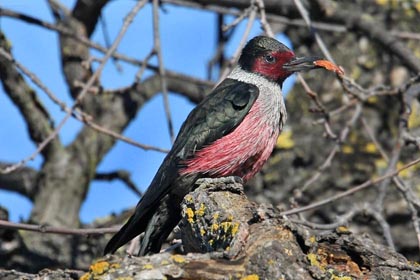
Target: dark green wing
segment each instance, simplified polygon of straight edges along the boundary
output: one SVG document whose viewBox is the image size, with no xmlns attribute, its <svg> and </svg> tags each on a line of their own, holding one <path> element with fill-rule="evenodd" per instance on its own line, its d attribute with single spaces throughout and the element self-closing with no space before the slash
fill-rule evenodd
<svg viewBox="0 0 420 280">
<path fill-rule="evenodd" d="M 187 159 L 197 151 L 229 133 L 242 122 L 257 98 L 259 93 L 258 88 L 254 85 L 231 79 L 226 79 L 193 110 L 188 117 L 181 128 L 171 152 L 179 159 Z"/>
</svg>

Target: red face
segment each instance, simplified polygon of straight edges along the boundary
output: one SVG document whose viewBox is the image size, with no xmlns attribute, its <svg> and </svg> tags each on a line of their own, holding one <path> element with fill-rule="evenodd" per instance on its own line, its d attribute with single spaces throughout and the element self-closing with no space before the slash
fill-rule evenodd
<svg viewBox="0 0 420 280">
<path fill-rule="evenodd" d="M 281 82 L 293 73 L 293 71 L 288 71 L 283 69 L 283 65 L 288 62 L 292 60 L 296 55 L 291 51 L 273 51 L 256 58 L 252 67 L 252 71 L 260 74 L 264 76 L 277 82 Z"/>
</svg>

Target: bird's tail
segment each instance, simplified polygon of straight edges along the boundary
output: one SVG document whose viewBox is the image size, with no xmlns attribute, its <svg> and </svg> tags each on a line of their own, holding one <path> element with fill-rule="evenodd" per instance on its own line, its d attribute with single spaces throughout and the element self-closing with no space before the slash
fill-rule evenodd
<svg viewBox="0 0 420 280">
<path fill-rule="evenodd" d="M 178 223 L 180 219 L 180 201 L 168 195 L 167 195 L 161 199 L 158 204 L 150 208 L 144 209 L 143 205 L 139 205 L 133 215 L 121 229 L 119 232 L 114 235 L 107 245 L 104 251 L 104 254 L 113 253 L 120 247 L 144 231 L 144 235 L 141 241 L 139 255 L 142 256 L 151 253 L 156 253 L 160 251 L 162 245 L 172 230 Z"/>
<path fill-rule="evenodd" d="M 106 246 L 104 250 L 104 255 L 110 253 L 114 253 L 116 250 L 141 233 L 144 232 L 147 226 L 150 219 L 153 215 L 154 210 L 148 210 L 146 214 L 144 211 L 140 211 L 137 208 L 135 212 L 126 223 L 111 239 Z"/>
</svg>

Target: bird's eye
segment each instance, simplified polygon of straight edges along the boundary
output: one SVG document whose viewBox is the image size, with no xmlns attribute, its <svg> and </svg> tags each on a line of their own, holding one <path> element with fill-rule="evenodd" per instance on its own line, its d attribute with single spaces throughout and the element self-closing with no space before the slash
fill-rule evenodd
<svg viewBox="0 0 420 280">
<path fill-rule="evenodd" d="M 269 54 L 264 56 L 265 61 L 271 64 L 275 62 L 276 61 L 275 57 Z"/>
</svg>

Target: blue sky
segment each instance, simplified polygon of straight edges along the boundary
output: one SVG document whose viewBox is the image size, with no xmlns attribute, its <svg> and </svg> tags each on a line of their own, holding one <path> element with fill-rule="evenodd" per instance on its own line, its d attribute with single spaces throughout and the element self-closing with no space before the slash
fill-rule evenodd
<svg viewBox="0 0 420 280">
<path fill-rule="evenodd" d="M 165 10 L 160 13 L 161 40 L 165 67 L 172 70 L 202 78 L 206 78 L 207 63 L 212 56 L 216 42 L 216 16 L 210 12 L 165 5 Z M 72 101 L 68 93 L 61 70 L 57 45 L 57 35 L 53 32 L 15 20 L 7 18 L 0 18 L 0 27 L 12 44 L 12 51 L 15 58 L 33 72 L 63 101 L 70 105 Z M 98 171 L 109 172 L 118 169 L 124 169 L 131 172 L 133 180 L 141 190 L 146 189 L 164 157 L 162 153 L 150 151 L 144 151 L 123 142 L 118 142 L 100 165 Z M 25 123 L 17 110 L 0 87 L 0 161 L 16 162 L 30 155 L 36 148 L 29 139 Z M 80 214 L 82 222 L 89 222 L 96 218 L 134 206 L 139 198 L 120 182 L 101 182 L 94 180 Z M 170 142 L 161 95 L 158 95 L 146 104 L 123 134 L 139 142 L 170 149 Z M 138 59 L 144 58 L 151 49 L 153 40 L 151 13 L 151 6 L 147 5 L 136 17 L 117 51 Z M 109 61 L 102 76 L 101 81 L 105 88 L 118 88 L 132 84 L 138 69 L 120 61 L 123 71 L 118 73 L 114 64 Z M 121 28 L 124 18 L 135 3 L 135 1 L 111 1 L 104 10 L 108 31 L 113 40 Z M 12 222 L 28 218 L 32 206 L 30 201 L 19 195 L 10 192 L 0 191 L 0 205 L 8 209 Z M 53 20 L 45 1 L 37 0 L 32 1 L 22 0 L 2 0 L 2 7 L 28 14 L 49 22 Z M 176 132 L 194 105 L 180 96 L 170 94 L 170 105 Z M 82 126 L 78 121 L 70 119 L 59 134 L 64 144 L 70 143 Z M 63 112 L 40 90 L 36 86 L 32 85 L 57 124 L 64 116 Z M 239 25 L 227 50 L 228 55 L 233 54 L 245 29 L 246 21 Z M 99 25 L 93 36 L 93 41 L 104 45 L 103 33 Z M 255 22 L 249 39 L 261 33 L 259 22 Z M 43 161 L 39 155 L 34 161 L 27 163 L 32 167 L 38 169 Z M 292 86 L 294 78 L 289 78 L 284 87 L 285 93 Z M 67 7 L 74 6 L 75 0 L 62 0 Z M 290 43 L 284 36 L 278 35 L 279 39 L 290 47 Z M 92 51 L 93 56 L 102 57 L 99 53 Z"/>
</svg>

